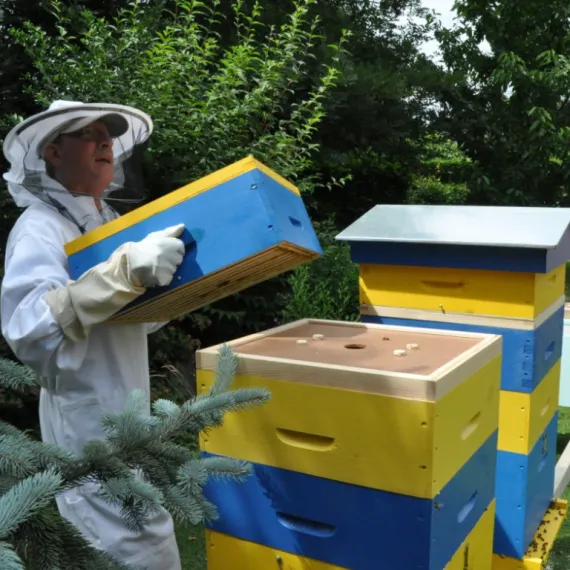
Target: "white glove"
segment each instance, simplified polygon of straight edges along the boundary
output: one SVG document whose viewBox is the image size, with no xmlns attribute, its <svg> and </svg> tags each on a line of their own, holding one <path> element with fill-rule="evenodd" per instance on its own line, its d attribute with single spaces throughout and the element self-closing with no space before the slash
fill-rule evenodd
<svg viewBox="0 0 570 570">
<path fill-rule="evenodd" d="M 148 287 L 157 286 L 165 286 L 170 284 L 177 269 L 183 259 L 185 251 L 185 244 L 178 238 L 184 230 L 184 224 L 180 224 L 161 231 L 151 233 L 141 241 L 136 243 L 130 243 L 128 255 L 129 259 L 130 280 L 138 286 Z"/>
<path fill-rule="evenodd" d="M 173 237 L 181 235 L 185 225 L 181 224 L 158 232 L 153 232 L 139 242 L 129 242 L 119 247 L 110 257 L 108 261 L 101 263 L 85 272 L 77 281 L 71 281 L 66 285 L 50 291 L 43 296 L 65 336 L 73 340 L 84 339 L 93 325 L 102 323 L 145 292 L 147 287 L 158 285 L 168 285 L 183 258 L 185 247 L 182 241 Z"/>
</svg>

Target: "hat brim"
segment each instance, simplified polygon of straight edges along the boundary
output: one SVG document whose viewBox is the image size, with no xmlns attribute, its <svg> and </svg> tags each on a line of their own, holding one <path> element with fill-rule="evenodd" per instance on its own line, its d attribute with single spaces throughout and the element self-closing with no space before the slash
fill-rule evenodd
<svg viewBox="0 0 570 570">
<path fill-rule="evenodd" d="M 89 116 L 71 121 L 71 124 L 56 132 L 56 135 L 72 133 L 86 127 L 95 122 L 102 122 L 106 125 L 110 138 L 118 138 L 127 132 L 129 125 L 124 116 L 117 113 L 108 113 L 98 116 Z"/>
<path fill-rule="evenodd" d="M 115 104 L 76 104 L 65 107 L 41 112 L 23 121 L 14 127 L 5 138 L 3 146 L 4 155 L 12 165 L 22 160 L 22 146 L 33 154 L 39 157 L 40 150 L 51 136 L 72 122 L 84 121 L 86 125 L 101 119 L 108 121 L 113 137 L 122 139 L 122 148 L 127 149 L 133 144 L 135 139 L 140 143 L 147 139 L 153 131 L 153 124 L 151 118 L 145 113 L 132 107 Z"/>
</svg>

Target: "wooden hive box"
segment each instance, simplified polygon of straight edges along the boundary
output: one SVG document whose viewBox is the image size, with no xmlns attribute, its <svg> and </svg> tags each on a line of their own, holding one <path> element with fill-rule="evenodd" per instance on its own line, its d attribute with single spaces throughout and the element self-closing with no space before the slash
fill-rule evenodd
<svg viewBox="0 0 570 570">
<path fill-rule="evenodd" d="M 372 209 L 336 237 L 349 244 L 352 260 L 360 264 L 361 322 L 498 334 L 503 338 L 503 356 L 500 404 L 496 492 L 497 500 L 494 549 L 496 554 L 520 560 L 529 546 L 553 496 L 556 447 L 555 441 L 560 383 L 560 362 L 562 349 L 565 264 L 570 256 L 570 208 L 519 208 L 468 206 L 401 206 L 379 205 Z"/>
<path fill-rule="evenodd" d="M 205 493 L 220 511 L 220 519 L 209 526 L 209 531 L 351 570 L 377 569 L 377 549 L 382 549 L 386 568 L 419 568 L 443 570 L 494 500 L 501 357 L 500 336 L 306 319 L 228 343 L 239 358 L 234 387 L 266 387 L 273 395 L 268 404 L 257 409 L 226 415 L 223 425 L 200 437 L 202 456 L 226 456 L 251 461 L 255 472 L 245 483 L 209 481 Z M 199 394 L 207 392 L 213 383 L 219 346 L 197 351 L 197 382 Z M 397 350 L 407 350 L 405 357 L 393 354 Z"/>
<path fill-rule="evenodd" d="M 494 554 L 493 559 L 492 570 L 549 570 L 548 562 L 556 539 L 562 527 L 568 516 L 568 501 L 559 499 L 551 501 L 548 509 L 537 530 L 527 551 L 522 558 L 513 558 L 498 554 Z"/>
<path fill-rule="evenodd" d="M 497 513 L 495 527 L 494 553 L 521 560 L 531 545 L 533 539 L 554 496 L 554 477 L 556 464 L 558 412 L 556 412 L 527 454 L 521 454 L 499 450 L 497 456 L 497 477 L 496 481 Z"/>
<path fill-rule="evenodd" d="M 278 275 L 322 255 L 322 250 L 298 189 L 293 185 L 252 157 L 248 157 L 135 210 L 84 235 L 66 245 L 71 278 L 76 279 L 91 267 L 108 259 L 112 252 L 125 242 L 141 240 L 149 233 L 183 222 L 187 228 L 182 237 L 188 251 L 170 286 L 151 289 L 111 318 L 110 322 L 151 322 L 171 320 Z"/>
<path fill-rule="evenodd" d="M 503 339 L 503 352 L 501 386 L 502 391 L 526 394 L 532 394 L 551 369 L 561 358 L 564 321 L 564 308 L 565 296 L 561 296 L 551 305 L 535 318 L 508 318 L 461 313 L 445 313 L 440 310 L 426 310 L 365 304 L 360 305 L 360 321 L 370 323 L 380 323 L 401 326 L 422 327 L 446 330 L 457 330 L 501 335 Z"/>
<path fill-rule="evenodd" d="M 503 343 L 499 424 L 499 449 L 515 453 L 528 454 L 557 411 L 560 385 L 564 299 L 563 296 L 536 319 L 523 319 L 488 317 L 472 315 L 444 314 L 440 312 L 411 309 L 402 309 L 365 305 L 361 305 L 361 322 L 380 324 L 502 335 Z"/>
<path fill-rule="evenodd" d="M 360 296 L 362 304 L 391 307 L 437 311 L 448 314 L 465 314 L 530 319 L 536 318 L 564 294 L 566 262 L 570 256 L 570 208 L 506 208 L 475 206 L 426 206 L 378 205 L 366 213 L 337 236 L 337 240 L 348 242 L 352 260 L 360 265 Z"/>
<path fill-rule="evenodd" d="M 206 529 L 206 553 L 208 570 L 269 570 L 273 569 L 278 570 L 284 569 L 289 570 L 351 570 L 357 567 L 344 568 L 286 552 L 212 531 Z M 473 529 L 442 570 L 493 570 L 492 544 L 495 513 L 495 502 L 494 500 L 475 525 Z M 382 568 L 382 553 L 377 556 L 377 567 Z M 391 568 L 393 570 L 404 570 L 404 566 Z"/>
<path fill-rule="evenodd" d="M 497 271 L 474 269 L 440 268 L 425 266 L 407 266 L 362 264 L 359 271 L 360 300 L 363 304 L 436 311 L 448 314 L 475 314 L 483 316 L 494 316 L 510 318 L 534 319 L 546 310 L 564 294 L 565 282 L 565 264 L 560 265 L 544 275 L 527 272 Z"/>
</svg>

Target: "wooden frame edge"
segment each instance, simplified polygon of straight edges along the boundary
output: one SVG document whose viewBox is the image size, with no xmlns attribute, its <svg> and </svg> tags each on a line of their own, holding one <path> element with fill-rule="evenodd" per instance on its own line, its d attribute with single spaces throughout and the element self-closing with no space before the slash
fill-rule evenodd
<svg viewBox="0 0 570 570">
<path fill-rule="evenodd" d="M 496 327 L 518 330 L 534 330 L 543 324 L 565 304 L 565 296 L 561 296 L 535 319 L 529 319 L 513 317 L 499 317 L 495 315 L 459 313 L 443 313 L 439 311 L 423 309 L 413 309 L 402 307 L 394 307 L 365 304 L 360 304 L 360 314 L 365 316 L 409 319 L 423 321 L 432 321 L 453 324 Z M 570 317 L 570 307 L 567 308 L 569 319 Z"/>
<path fill-rule="evenodd" d="M 358 367 L 306 362 L 297 360 L 256 355 L 245 355 L 236 354 L 238 362 L 237 373 L 280 380 L 279 368 L 287 367 L 287 380 L 297 382 L 310 373 L 313 384 L 334 387 L 338 387 L 342 383 L 345 389 L 353 388 L 372 393 L 434 402 L 440 399 L 463 380 L 501 353 L 502 339 L 500 335 L 437 330 L 417 327 L 416 331 L 425 334 L 432 334 L 440 336 L 472 338 L 482 341 L 428 375 L 418 375 L 395 372 L 389 373 Z M 196 351 L 196 369 L 215 370 L 217 366 L 218 351 L 224 344 L 233 348 L 308 324 L 323 324 L 363 329 L 397 330 L 408 333 L 412 327 L 362 323 L 360 322 L 305 318 L 230 341 Z M 349 376 L 352 382 L 345 381 Z"/>
</svg>

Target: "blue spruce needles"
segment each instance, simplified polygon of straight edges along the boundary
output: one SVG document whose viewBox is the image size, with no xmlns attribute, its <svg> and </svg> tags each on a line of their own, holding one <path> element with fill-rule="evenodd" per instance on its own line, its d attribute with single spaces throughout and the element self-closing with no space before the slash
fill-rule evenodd
<svg viewBox="0 0 570 570">
<path fill-rule="evenodd" d="M 237 358 L 225 344 L 220 350 L 215 382 L 208 394 L 193 398 L 180 405 L 164 399 L 149 403 L 145 392 L 132 392 L 122 412 L 106 414 L 101 421 L 107 435 L 104 441 L 88 441 L 79 457 L 62 448 L 35 440 L 8 423 L 0 421 L 0 569 L 8 570 L 127 570 L 124 566 L 91 547 L 73 526 L 60 516 L 55 501 L 58 493 L 85 483 L 95 483 L 101 496 L 107 501 L 117 506 L 127 527 L 135 534 L 143 528 L 150 515 L 165 507 L 177 521 L 195 524 L 218 517 L 216 506 L 204 498 L 203 488 L 210 477 L 229 477 L 241 480 L 251 474 L 248 463 L 227 458 L 200 458 L 194 449 L 180 443 L 182 435 L 197 438 L 201 432 L 221 425 L 225 414 L 264 404 L 271 395 L 264 389 L 230 390 L 237 367 Z M 27 368 L 11 361 L 0 359 L 0 386 L 19 390 L 35 385 L 35 377 Z"/>
</svg>

